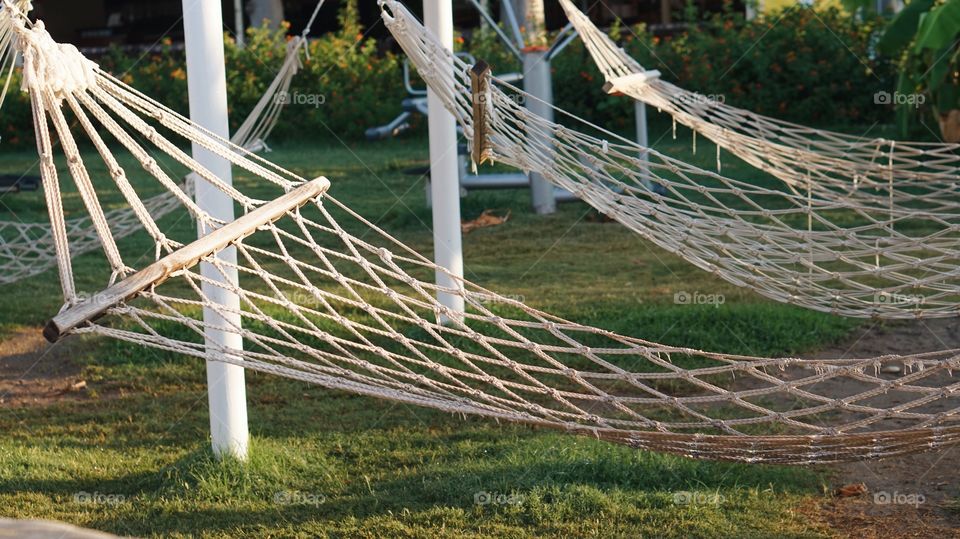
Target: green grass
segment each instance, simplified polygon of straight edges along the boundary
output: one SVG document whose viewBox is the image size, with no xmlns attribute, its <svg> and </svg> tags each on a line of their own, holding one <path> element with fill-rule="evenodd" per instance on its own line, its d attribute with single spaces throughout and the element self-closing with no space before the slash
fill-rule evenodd
<svg viewBox="0 0 960 539">
<path fill-rule="evenodd" d="M 798 511 L 824 496 L 825 470 L 711 463 L 637 451 L 580 437 L 450 415 L 336 392 L 253 372 L 247 374 L 252 443 L 249 463 L 218 462 L 209 455 L 204 366 L 196 360 L 100 339 L 85 339 L 70 345 L 70 360 L 79 366 L 90 387 L 90 398 L 38 408 L 0 410 L 0 516 L 56 519 L 121 534 L 168 536 L 512 536 L 815 537 L 830 533 Z M 467 279 L 567 319 L 659 342 L 733 353 L 773 356 L 806 352 L 836 341 L 856 326 L 855 322 L 770 302 L 726 283 L 645 242 L 618 224 L 602 222 L 582 203 L 563 205 L 555 216 L 533 217 L 525 191 L 475 192 L 462 201 L 464 218 L 474 218 L 485 209 L 511 210 L 513 217 L 504 225 L 464 236 Z M 352 146 L 281 145 L 267 157 L 308 177 L 324 174 L 334 182 L 331 194 L 423 254 L 431 253 L 430 211 L 424 204 L 422 181 L 401 172 L 426 161 L 426 144 L 421 139 Z M 0 332 L 38 327 L 61 307 L 54 271 L 0 290 Z M 43 220 L 43 201 L 39 192 L 0 197 L 0 211 L 27 221 Z M 79 289 L 93 292 L 103 286 L 100 257 L 91 254 L 75 261 Z M 720 306 L 675 305 L 675 292 L 722 294 L 726 301 Z M 25 171 L 36 158 L 28 152 L 0 155 L 2 171 Z M 151 243 L 142 235 L 122 241 L 124 253 L 141 253 L 141 262 L 152 258 Z M 183 239 L 195 234 L 188 219 L 171 215 L 162 224 Z M 688 151 L 687 142 L 666 139 L 658 146 L 674 155 Z M 236 178 L 244 191 L 266 191 L 246 174 Z M 751 174 L 750 169 L 725 159 L 724 173 Z M 481 492 L 499 495 L 503 504 L 476 504 Z M 75 192 L 65 194 L 68 213 L 81 209 Z M 695 492 L 700 504 L 674 503 L 685 492 Z M 700 140 L 698 156 L 709 162 L 713 148 Z M 82 493 L 98 494 L 100 503 L 81 503 Z"/>
</svg>

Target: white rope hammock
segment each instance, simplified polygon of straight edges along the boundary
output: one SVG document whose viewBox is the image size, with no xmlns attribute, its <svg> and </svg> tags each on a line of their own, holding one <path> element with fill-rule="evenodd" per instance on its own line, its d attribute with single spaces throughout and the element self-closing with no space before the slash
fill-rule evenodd
<svg viewBox="0 0 960 539">
<path fill-rule="evenodd" d="M 10 19 L 11 16 L 8 10 L 0 8 L 0 75 L 3 79 L 3 85 L 0 91 L 0 107 L 1 109 L 9 89 L 16 63 L 17 57 L 16 52 L 11 45 L 11 41 L 13 37 L 13 31 Z M 16 0 L 14 3 L 15 7 L 22 13 L 27 13 L 32 9 L 31 0 Z"/>
<path fill-rule="evenodd" d="M 798 464 L 878 458 L 950 446 L 960 441 L 960 384 L 950 376 L 960 361 L 959 350 L 864 359 L 769 359 L 712 353 L 654 343 L 567 321 L 453 277 L 456 287 L 439 289 L 432 281 L 436 272 L 446 272 L 327 194 L 329 183 L 324 177 L 309 181 L 217 137 L 110 76 L 72 51 L 55 48 L 40 24 L 31 28 L 25 21 L 15 26 L 26 75 L 66 305 L 44 330 L 51 341 L 69 334 L 96 334 L 204 359 L 226 362 L 335 389 L 439 409 L 559 429 L 624 444 L 700 458 Z M 88 297 L 75 290 L 64 223 L 59 206 L 57 160 L 65 160 L 77 185 L 87 182 L 86 169 L 64 115 L 74 116 L 121 188 L 126 174 L 98 133 L 109 132 L 212 233 L 182 246 L 162 234 L 144 211 L 135 212 L 157 244 L 156 261 L 134 272 L 107 231 L 100 237 L 113 274 L 106 289 Z M 236 201 L 245 214 L 230 224 L 219 223 L 191 201 L 128 133 L 137 133 Z M 207 149 L 274 186 L 280 196 L 269 203 L 254 199 L 220 181 L 179 148 L 187 142 Z M 244 350 L 203 344 L 206 329 L 241 335 Z M 469 311 L 460 316 L 434 299 L 439 292 L 463 296 Z M 240 284 L 210 278 L 199 271 L 200 261 L 226 273 L 237 270 Z M 879 373 L 882 363 L 901 363 L 909 374 L 893 378 Z M 392 30 L 410 15 L 398 4 L 389 3 Z M 224 290 L 239 297 L 239 302 L 228 306 L 214 299 Z M 237 263 L 215 255 L 226 248 L 236 249 Z M 92 204 L 94 228 L 104 229 L 97 207 Z M 60 151 L 54 152 L 50 124 L 61 139 Z M 239 315 L 242 325 L 225 322 Z M 72 65 L 67 73 L 51 67 Z"/>
<path fill-rule="evenodd" d="M 636 144 L 555 108 L 606 138 L 601 139 L 546 120 L 518 104 L 537 98 L 495 78 L 482 95 L 472 95 L 470 67 L 446 52 L 431 34 L 399 3 L 386 0 L 383 19 L 420 74 L 458 120 L 477 155 L 540 174 L 657 245 L 738 286 L 746 287 L 774 300 L 851 317 L 911 318 L 957 316 L 960 297 L 960 212 L 939 215 L 899 206 L 879 208 L 872 204 L 822 197 L 817 193 L 797 194 L 778 184 L 770 189 L 759 183 L 737 180 L 682 162 Z M 452 79 L 443 67 L 453 62 L 455 75 Z M 648 189 L 649 182 L 660 184 L 663 190 Z M 475 124 L 478 113 L 481 118 L 479 133 Z"/>
<path fill-rule="evenodd" d="M 9 284 L 47 271 L 56 264 L 57 257 L 54 247 L 53 232 L 49 223 L 25 223 L 18 221 L 0 221 L 0 284 Z M 302 67 L 300 53 L 307 43 L 309 24 L 302 34 L 289 41 L 284 59 L 277 74 L 248 116 L 231 138 L 232 142 L 252 152 L 268 150 L 266 141 L 278 123 L 283 106 L 287 101 L 279 97 L 288 94 L 293 78 Z M 95 228 L 91 217 L 86 216 L 64 220 L 71 254 L 75 257 L 98 249 L 101 245 L 100 234 Z M 13 30 L 9 9 L 0 9 L 0 55 L 3 59 L 0 67 L 6 75 L 3 92 L 0 96 L 1 106 L 15 62 L 15 52 L 9 48 Z M 114 239 L 121 239 L 144 228 L 136 212 L 127 207 L 103 213 Z M 181 207 L 180 201 L 169 190 L 142 201 L 143 209 L 156 221 Z M 15 6 L 22 13 L 28 13 L 30 6 L 29 0 L 18 0 Z M 183 187 L 187 196 L 193 197 L 189 180 Z M 136 196 L 129 188 L 123 194 Z M 317 6 L 315 14 L 323 4 L 322 0 Z M 131 205 L 135 204 L 128 195 L 127 200 Z"/>
<path fill-rule="evenodd" d="M 799 192 L 813 191 L 818 196 L 840 201 L 854 201 L 879 208 L 900 207 L 929 213 L 954 215 L 960 212 L 960 201 L 956 197 L 960 166 L 960 143 L 926 143 L 860 137 L 798 125 L 727 105 L 723 102 L 678 87 L 659 78 L 659 73 L 646 70 L 618 46 L 569 0 L 559 0 L 606 81 L 605 90 L 614 94 L 623 94 L 667 112 L 678 122 L 713 141 L 720 148 L 727 150 L 752 165 L 775 176 Z"/>
</svg>

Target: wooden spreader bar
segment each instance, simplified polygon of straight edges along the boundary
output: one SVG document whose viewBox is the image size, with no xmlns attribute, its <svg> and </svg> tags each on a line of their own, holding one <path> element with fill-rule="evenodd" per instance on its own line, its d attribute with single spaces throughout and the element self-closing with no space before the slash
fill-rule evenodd
<svg viewBox="0 0 960 539">
<path fill-rule="evenodd" d="M 65 334 L 83 324 L 97 319 L 112 307 L 129 300 L 150 287 L 162 283 L 177 271 L 192 266 L 202 259 L 253 233 L 260 227 L 277 220 L 289 211 L 305 204 L 326 192 L 330 185 L 329 179 L 319 177 L 221 227 L 201 238 L 166 256 L 134 274 L 87 299 L 63 311 L 49 321 L 43 332 L 45 338 L 52 343 L 57 341 Z"/>
</svg>

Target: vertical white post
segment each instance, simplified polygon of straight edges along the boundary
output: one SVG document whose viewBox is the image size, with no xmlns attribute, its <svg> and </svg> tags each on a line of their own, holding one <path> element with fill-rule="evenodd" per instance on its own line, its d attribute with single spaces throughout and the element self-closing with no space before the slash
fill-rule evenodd
<svg viewBox="0 0 960 539">
<path fill-rule="evenodd" d="M 182 0 L 185 34 L 190 116 L 193 121 L 225 139 L 229 138 L 226 80 L 222 31 L 222 9 L 220 0 Z M 241 459 L 246 459 L 248 444 L 248 431 L 244 371 L 242 367 L 225 363 L 207 361 L 207 377 L 212 446 L 216 456 L 228 454 Z M 231 198 L 204 180 L 196 181 L 196 200 L 200 208 L 214 217 L 227 222 L 234 221 L 234 206 Z M 232 184 L 231 166 L 228 161 L 194 144 L 192 150 L 194 158 L 224 182 Z M 224 350 L 242 350 L 242 336 L 236 332 L 208 328 L 205 332 L 206 347 Z M 240 301 L 236 293 L 204 282 L 202 290 L 209 301 L 239 310 Z M 240 327 L 241 320 L 239 315 L 221 315 L 213 308 L 204 308 L 204 319 L 209 327 Z M 232 287 L 239 281 L 235 271 L 223 273 L 210 264 L 201 264 L 201 271 L 204 276 Z M 236 249 L 230 248 L 218 253 L 218 257 L 229 262 L 236 262 Z M 201 229 L 197 232 L 202 236 L 210 231 Z"/>
<path fill-rule="evenodd" d="M 553 109 L 548 105 L 553 103 L 552 80 L 548 50 L 543 0 L 515 0 L 516 4 L 523 7 L 526 36 L 525 46 L 522 51 L 523 60 L 524 90 L 537 99 L 529 99 L 525 106 L 530 112 L 549 121 L 553 120 Z M 532 204 L 536 214 L 550 214 L 556 212 L 556 202 L 553 186 L 539 173 L 529 173 L 530 181 Z M 534 141 L 548 148 L 552 145 L 552 134 Z"/>
<path fill-rule="evenodd" d="M 634 100 L 635 108 L 635 115 L 636 137 L 637 143 L 645 148 L 641 153 L 641 158 L 645 161 L 649 161 L 649 152 L 645 149 L 649 148 L 648 128 L 647 123 L 646 104 L 638 100 Z M 642 177 L 642 183 L 648 189 L 652 188 L 650 177 L 646 167 L 644 167 Z"/>
<path fill-rule="evenodd" d="M 234 15 L 237 46 L 242 49 L 245 45 L 245 36 L 243 12 L 244 12 L 243 0 L 234 0 Z"/>
<path fill-rule="evenodd" d="M 433 91 L 428 89 L 428 115 L 430 170 L 435 264 L 462 279 L 463 269 L 460 205 L 460 192 L 457 145 L 456 119 L 445 109 L 441 99 Z M 447 50 L 453 51 L 453 13 L 451 0 L 424 0 L 424 25 L 436 36 Z M 437 300 L 457 314 L 464 312 L 464 298 L 460 295 L 440 292 Z M 458 281 L 446 273 L 438 271 L 436 275 L 437 286 L 448 288 L 462 289 L 462 281 Z M 434 67 L 449 71 L 451 78 L 453 73 L 453 62 Z M 450 322 L 441 318 L 442 323 Z"/>
<path fill-rule="evenodd" d="M 553 103 L 551 70 L 549 61 L 546 57 L 546 51 L 535 47 L 528 47 L 523 53 L 524 90 L 538 99 L 529 99 L 525 106 L 530 112 L 552 122 L 554 118 L 553 109 L 546 104 Z M 538 214 L 550 214 L 556 212 L 556 203 L 553 186 L 538 173 L 529 173 L 533 209 Z M 552 143 L 552 139 L 543 137 L 547 139 L 536 141 L 549 147 Z"/>
</svg>

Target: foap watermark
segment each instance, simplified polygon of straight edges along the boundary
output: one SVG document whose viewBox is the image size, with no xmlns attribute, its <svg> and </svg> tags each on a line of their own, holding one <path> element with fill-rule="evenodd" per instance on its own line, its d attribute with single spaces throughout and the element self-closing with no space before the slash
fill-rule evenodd
<svg viewBox="0 0 960 539">
<path fill-rule="evenodd" d="M 482 491 L 474 493 L 474 503 L 477 505 L 521 505 L 524 501 L 525 497 L 521 494 L 515 493 L 505 493 Z"/>
<path fill-rule="evenodd" d="M 679 491 L 674 493 L 672 502 L 676 505 L 719 505 L 724 503 L 727 499 L 722 495 L 717 493 L 690 491 Z"/>
<path fill-rule="evenodd" d="M 276 299 L 283 303 L 289 302 L 295 305 L 303 307 L 314 307 L 321 304 L 321 303 L 317 295 L 306 290 L 296 290 L 294 291 L 279 291 L 274 295 Z"/>
<path fill-rule="evenodd" d="M 892 492 L 884 491 L 879 491 L 874 494 L 874 503 L 878 505 L 910 505 L 916 507 L 926 502 L 925 496 L 921 493 L 901 493 L 897 491 Z"/>
<path fill-rule="evenodd" d="M 926 97 L 923 93 L 903 93 L 896 91 L 892 93 L 880 90 L 874 94 L 874 103 L 878 105 L 904 105 L 913 106 L 917 108 L 925 103 Z"/>
<path fill-rule="evenodd" d="M 105 306 L 110 306 L 116 302 L 116 297 L 106 294 L 98 293 L 78 292 L 73 303 L 84 303 L 100 307 Z"/>
<path fill-rule="evenodd" d="M 293 105 L 312 106 L 316 108 L 327 103 L 325 94 L 310 94 L 306 93 L 281 91 L 275 97 L 277 104 L 284 105 Z"/>
<path fill-rule="evenodd" d="M 691 292 L 683 291 L 679 291 L 674 294 L 674 303 L 678 305 L 713 305 L 717 307 L 725 303 L 725 296 L 722 294 L 715 294 L 705 293 L 698 291 Z"/>
<path fill-rule="evenodd" d="M 907 294 L 881 291 L 875 294 L 874 303 L 882 305 L 921 305 L 925 302 L 925 298 L 923 295 L 915 294 Z"/>
<path fill-rule="evenodd" d="M 322 494 L 297 491 L 278 491 L 273 496 L 273 503 L 277 505 L 282 505 L 286 506 L 293 505 L 307 505 L 318 506 L 326 502 L 326 497 Z"/>
<path fill-rule="evenodd" d="M 527 101 L 524 94 L 502 92 L 497 94 L 495 98 L 491 94 L 483 93 L 478 93 L 472 98 L 474 102 L 483 105 L 487 104 L 489 100 L 493 99 L 495 106 L 497 101 L 502 102 L 500 103 L 506 102 L 515 104 L 519 106 L 525 106 Z"/>
<path fill-rule="evenodd" d="M 94 492 L 80 491 L 73 494 L 73 499 L 74 503 L 86 505 L 117 505 L 127 501 L 127 496 L 122 494 Z"/>
<path fill-rule="evenodd" d="M 482 293 L 471 294 L 471 297 L 476 299 L 478 304 L 488 305 L 525 303 L 525 296 L 515 294 L 501 295 Z"/>
<path fill-rule="evenodd" d="M 677 98 L 679 102 L 687 104 L 706 105 L 725 104 L 725 94 L 701 94 L 691 93 L 689 94 L 682 95 Z"/>
</svg>

